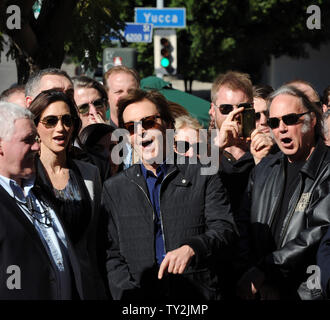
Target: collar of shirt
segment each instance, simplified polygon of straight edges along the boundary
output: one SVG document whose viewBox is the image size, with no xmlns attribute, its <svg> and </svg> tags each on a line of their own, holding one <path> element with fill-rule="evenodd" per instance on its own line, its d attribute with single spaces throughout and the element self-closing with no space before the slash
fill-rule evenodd
<svg viewBox="0 0 330 320">
<path fill-rule="evenodd" d="M 18 185 L 16 181 L 14 180 L 0 175 L 0 184 L 8 193 L 11 197 L 12 197 L 17 201 L 22 203 L 26 203 L 26 196 L 28 196 L 30 192 L 34 185 L 35 179 L 35 177 L 34 177 L 30 179 L 23 179 L 22 182 L 22 187 Z"/>
<path fill-rule="evenodd" d="M 156 172 L 156 176 L 158 177 L 162 175 L 164 178 L 167 172 L 168 166 L 168 164 L 167 166 L 166 161 L 164 161 L 161 165 L 157 167 Z M 142 163 L 140 163 L 141 169 L 144 177 L 146 181 L 149 176 L 155 176 L 153 172 L 149 170 L 148 171 Z"/>
</svg>

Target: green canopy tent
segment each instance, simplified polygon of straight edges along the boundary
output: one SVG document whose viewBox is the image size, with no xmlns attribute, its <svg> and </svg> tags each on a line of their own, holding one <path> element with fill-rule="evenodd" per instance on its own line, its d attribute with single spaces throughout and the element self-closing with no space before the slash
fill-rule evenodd
<svg viewBox="0 0 330 320">
<path fill-rule="evenodd" d="M 190 114 L 190 115 L 198 120 L 204 128 L 207 128 L 209 123 L 209 115 L 208 113 L 210 105 L 210 102 L 188 93 L 172 88 L 172 84 L 161 79 L 155 76 L 149 76 L 141 80 L 140 87 L 145 90 L 149 90 L 154 89 L 160 92 L 165 96 L 167 100 L 177 103 L 184 107 Z"/>
</svg>

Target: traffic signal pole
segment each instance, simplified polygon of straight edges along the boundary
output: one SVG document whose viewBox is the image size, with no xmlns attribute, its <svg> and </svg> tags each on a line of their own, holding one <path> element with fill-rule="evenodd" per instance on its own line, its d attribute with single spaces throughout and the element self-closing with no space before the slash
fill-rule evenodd
<svg viewBox="0 0 330 320">
<path fill-rule="evenodd" d="M 163 9 L 164 5 L 164 1 L 162 0 L 157 0 L 156 3 L 157 10 L 158 9 Z M 156 76 L 162 79 L 163 79 L 163 73 L 159 72 L 158 68 L 157 70 L 156 68 L 155 71 Z M 155 53 L 154 55 L 154 59 L 156 59 Z"/>
<path fill-rule="evenodd" d="M 176 30 L 171 28 L 156 28 L 153 33 L 154 51 L 154 74 L 158 77 L 162 79 L 164 75 L 175 75 L 177 72 L 177 43 Z M 157 0 L 157 9 L 163 9 L 163 1 Z"/>
</svg>

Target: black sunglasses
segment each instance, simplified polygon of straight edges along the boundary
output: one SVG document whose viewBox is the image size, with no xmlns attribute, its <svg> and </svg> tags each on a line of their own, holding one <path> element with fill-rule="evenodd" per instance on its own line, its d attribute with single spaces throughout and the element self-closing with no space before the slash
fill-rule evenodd
<svg viewBox="0 0 330 320">
<path fill-rule="evenodd" d="M 153 115 L 142 118 L 140 121 L 136 122 L 132 121 L 124 123 L 124 128 L 129 131 L 130 135 L 133 135 L 134 133 L 135 123 L 141 123 L 143 128 L 146 130 L 160 126 L 157 122 L 156 119 L 160 118 L 160 116 L 158 115 Z"/>
<path fill-rule="evenodd" d="M 272 129 L 275 129 L 279 127 L 280 121 L 281 120 L 287 125 L 293 125 L 297 124 L 300 117 L 306 114 L 311 112 L 312 111 L 308 111 L 303 113 L 298 114 L 294 113 L 288 114 L 278 118 L 275 117 L 269 118 L 267 122 L 269 127 Z"/>
<path fill-rule="evenodd" d="M 205 143 L 200 142 L 191 144 L 187 141 L 183 141 L 177 140 L 179 141 L 174 141 L 174 145 L 177 152 L 181 153 L 185 153 L 189 151 L 190 148 L 193 148 L 194 152 L 198 155 L 200 155 L 201 151 L 207 152 L 205 145 Z M 202 147 L 203 146 L 205 147 Z"/>
<path fill-rule="evenodd" d="M 102 98 L 98 98 L 100 99 L 97 99 L 88 103 L 85 103 L 78 106 L 78 109 L 79 113 L 84 114 L 88 113 L 89 109 L 89 105 L 92 104 L 96 109 L 100 109 L 104 107 L 105 103 L 105 100 Z"/>
<path fill-rule="evenodd" d="M 59 120 L 61 120 L 62 124 L 67 127 L 71 127 L 73 124 L 73 120 L 71 115 L 69 114 L 65 114 L 63 115 L 57 116 L 53 115 L 47 116 L 41 120 L 39 121 L 47 128 L 55 128 Z"/>
<path fill-rule="evenodd" d="M 261 116 L 261 112 L 262 113 L 268 118 L 269 114 L 268 110 L 264 110 L 266 111 L 256 112 L 255 113 L 255 117 L 256 121 L 260 120 Z"/>
<path fill-rule="evenodd" d="M 220 110 L 221 114 L 226 115 L 233 111 L 235 105 L 229 104 L 221 104 L 218 106 L 214 105 Z M 237 108 L 245 107 L 243 108 L 247 109 L 245 108 L 251 108 L 252 106 L 252 104 L 250 103 L 241 103 L 237 105 L 236 104 Z"/>
</svg>

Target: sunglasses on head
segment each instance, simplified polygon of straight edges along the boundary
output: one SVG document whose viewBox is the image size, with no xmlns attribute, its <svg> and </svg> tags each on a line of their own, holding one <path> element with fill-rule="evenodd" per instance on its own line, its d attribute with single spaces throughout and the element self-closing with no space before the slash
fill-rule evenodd
<svg viewBox="0 0 330 320">
<path fill-rule="evenodd" d="M 202 147 L 201 149 L 201 147 L 204 143 L 201 142 L 192 144 L 187 141 L 183 141 L 177 140 L 179 141 L 174 141 L 174 145 L 177 152 L 181 153 L 185 153 L 189 151 L 190 148 L 193 148 L 194 152 L 198 155 L 200 155 Z M 206 147 L 204 151 L 206 152 Z"/>
<path fill-rule="evenodd" d="M 98 98 L 100 99 L 97 99 L 88 103 L 85 103 L 78 106 L 78 109 L 79 113 L 84 114 L 85 114 L 89 112 L 89 107 L 91 103 L 96 109 L 100 109 L 104 107 L 105 103 L 104 99 L 102 98 Z"/>
<path fill-rule="evenodd" d="M 215 106 L 220 109 L 221 114 L 226 115 L 230 113 L 230 112 L 234 110 L 234 106 L 238 106 L 236 107 L 239 108 L 244 107 L 245 109 L 248 108 L 252 108 L 252 104 L 250 103 L 241 103 L 236 105 L 228 104 L 220 104 L 219 106 Z"/>
<path fill-rule="evenodd" d="M 39 121 L 47 128 L 55 128 L 59 120 L 61 120 L 62 124 L 67 127 L 71 127 L 73 124 L 73 120 L 71 115 L 69 114 L 65 114 L 63 115 L 57 116 L 53 115 L 47 116 L 41 120 Z"/>
<path fill-rule="evenodd" d="M 152 115 L 143 118 L 139 121 L 137 122 L 132 121 L 124 123 L 124 128 L 129 131 L 130 135 L 133 135 L 134 133 L 135 123 L 141 123 L 142 127 L 146 130 L 160 126 L 157 122 L 156 118 L 157 119 L 161 117 L 158 115 Z"/>
<path fill-rule="evenodd" d="M 310 111 L 306 111 L 308 112 L 300 113 L 301 114 L 291 113 L 278 118 L 275 117 L 269 118 L 267 122 L 269 127 L 272 129 L 275 129 L 279 127 L 280 121 L 281 120 L 287 125 L 293 125 L 297 124 L 300 117 L 306 114 L 312 112 Z"/>
<path fill-rule="evenodd" d="M 264 110 L 266 111 L 256 112 L 255 113 L 255 117 L 256 121 L 260 120 L 261 116 L 261 112 L 262 113 L 268 118 L 269 114 L 268 110 Z"/>
</svg>

